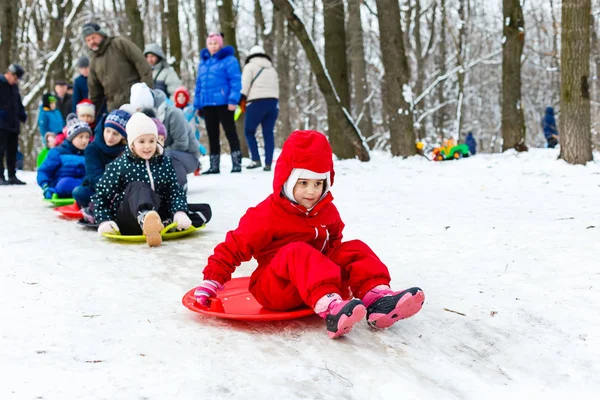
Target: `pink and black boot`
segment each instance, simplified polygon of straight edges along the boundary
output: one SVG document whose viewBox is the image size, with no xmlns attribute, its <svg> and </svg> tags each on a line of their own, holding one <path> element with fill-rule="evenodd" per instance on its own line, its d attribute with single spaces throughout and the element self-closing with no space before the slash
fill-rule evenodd
<svg viewBox="0 0 600 400">
<path fill-rule="evenodd" d="M 388 328 L 396 322 L 403 319 L 409 318 L 419 312 L 424 302 L 425 297 L 423 292 L 420 288 L 415 287 L 402 291 L 393 292 L 387 285 L 380 285 L 370 290 L 363 298 L 363 302 L 367 310 L 366 316 L 369 326 L 376 328 Z"/>
<path fill-rule="evenodd" d="M 315 306 L 314 310 L 320 316 L 325 319 L 327 332 L 331 339 L 337 338 L 351 331 L 354 324 L 355 324 L 364 318 L 367 312 L 365 307 L 361 300 L 357 299 L 346 300 L 342 300 L 340 295 L 336 294 L 328 294 L 319 300 Z"/>
</svg>

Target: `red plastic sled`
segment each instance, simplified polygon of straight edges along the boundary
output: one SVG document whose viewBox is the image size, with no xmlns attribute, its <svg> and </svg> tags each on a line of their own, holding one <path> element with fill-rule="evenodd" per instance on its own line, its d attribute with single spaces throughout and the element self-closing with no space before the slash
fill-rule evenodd
<svg viewBox="0 0 600 400">
<path fill-rule="evenodd" d="M 192 311 L 220 318 L 249 321 L 273 321 L 294 319 L 313 315 L 314 311 L 306 306 L 301 308 L 289 311 L 278 311 L 266 309 L 259 304 L 248 290 L 250 277 L 242 277 L 232 279 L 224 285 L 224 289 L 217 293 L 217 297 L 210 299 L 209 307 L 204 307 L 197 303 L 194 296 L 195 288 L 185 294 L 182 300 L 183 305 Z"/>
<path fill-rule="evenodd" d="M 73 204 L 59 207 L 55 208 L 55 211 L 58 211 L 63 216 L 67 218 L 74 219 L 82 219 L 83 217 L 82 212 L 79 208 L 79 206 L 75 203 Z"/>
</svg>

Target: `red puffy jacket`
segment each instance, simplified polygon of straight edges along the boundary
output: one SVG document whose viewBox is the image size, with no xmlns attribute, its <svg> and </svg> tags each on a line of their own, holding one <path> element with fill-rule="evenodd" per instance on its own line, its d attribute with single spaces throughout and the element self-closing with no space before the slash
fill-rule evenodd
<svg viewBox="0 0 600 400">
<path fill-rule="evenodd" d="M 320 173 L 329 172 L 331 185 L 334 181 L 334 173 L 331 146 L 323 134 L 315 131 L 294 131 L 284 144 L 281 154 L 276 163 L 273 186 L 273 193 L 255 207 L 248 209 L 245 215 L 240 220 L 238 228 L 227 233 L 225 241 L 216 247 L 203 272 L 205 280 L 215 280 L 221 283 L 228 281 L 237 266 L 253 257 L 258 261 L 259 269 L 267 265 L 280 248 L 290 243 L 301 242 L 308 244 L 328 256 L 341 242 L 344 225 L 336 208 L 332 203 L 333 197 L 329 191 L 309 212 L 305 207 L 292 202 L 282 194 L 282 188 L 294 168 L 301 168 Z"/>
</svg>

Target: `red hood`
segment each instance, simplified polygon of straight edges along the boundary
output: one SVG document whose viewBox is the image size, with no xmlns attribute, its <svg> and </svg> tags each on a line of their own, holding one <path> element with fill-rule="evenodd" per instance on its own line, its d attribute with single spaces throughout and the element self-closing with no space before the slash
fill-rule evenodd
<svg viewBox="0 0 600 400">
<path fill-rule="evenodd" d="M 332 149 L 326 137 L 320 132 L 309 130 L 303 131 L 294 131 L 285 142 L 275 167 L 273 186 L 274 193 L 277 197 L 281 192 L 283 186 L 289 177 L 294 168 L 300 168 L 310 170 L 317 173 L 323 173 L 330 172 L 330 176 L 331 186 L 334 182 L 334 174 Z"/>
<path fill-rule="evenodd" d="M 189 91 L 184 87 L 180 87 L 174 92 L 173 97 L 176 107 L 180 108 L 184 108 L 189 102 L 190 96 Z M 186 102 L 185 104 L 181 104 L 177 103 L 177 97 L 179 93 L 183 93 L 184 94 L 186 98 Z"/>
</svg>

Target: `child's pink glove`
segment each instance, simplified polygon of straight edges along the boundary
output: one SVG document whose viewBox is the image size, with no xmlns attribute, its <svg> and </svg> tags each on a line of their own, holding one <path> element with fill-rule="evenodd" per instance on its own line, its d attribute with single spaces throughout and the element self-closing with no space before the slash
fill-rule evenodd
<svg viewBox="0 0 600 400">
<path fill-rule="evenodd" d="M 194 294 L 197 302 L 206 308 L 208 305 L 208 297 L 216 297 L 216 291 L 224 288 L 219 282 L 212 280 L 204 280 L 201 285 L 196 288 Z"/>
<path fill-rule="evenodd" d="M 191 225 L 191 221 L 190 219 L 185 212 L 181 211 L 179 211 L 175 213 L 173 218 L 173 222 L 177 222 L 177 227 L 176 227 L 179 231 L 188 229 Z"/>
<path fill-rule="evenodd" d="M 98 234 L 102 236 L 103 233 L 109 233 L 111 234 L 116 233 L 120 233 L 120 231 L 118 225 L 113 221 L 103 221 L 98 227 Z"/>
</svg>

